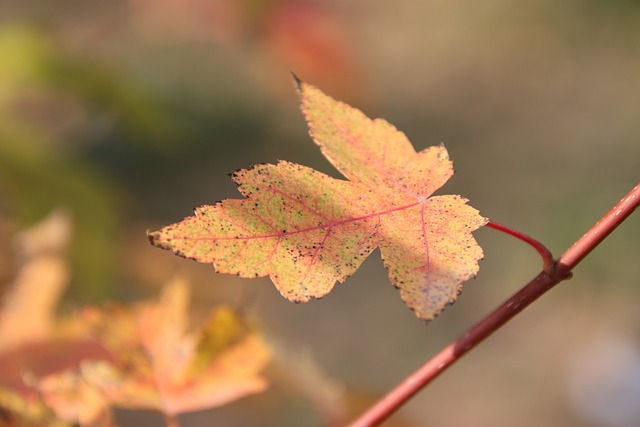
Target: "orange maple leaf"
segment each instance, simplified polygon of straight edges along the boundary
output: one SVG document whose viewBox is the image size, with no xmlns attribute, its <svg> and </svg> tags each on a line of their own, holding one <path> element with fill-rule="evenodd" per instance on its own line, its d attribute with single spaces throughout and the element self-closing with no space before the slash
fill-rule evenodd
<svg viewBox="0 0 640 427">
<path fill-rule="evenodd" d="M 235 172 L 232 176 L 245 200 L 231 199 L 197 208 L 194 216 L 149 234 L 150 243 L 187 258 L 213 264 L 217 271 L 247 277 L 269 276 L 282 295 L 292 301 L 303 302 L 326 295 L 336 283 L 340 283 L 355 272 L 370 253 L 379 246 L 392 284 L 400 289 L 402 299 L 422 319 L 431 320 L 458 297 L 463 282 L 475 276 L 483 253 L 471 233 L 488 222 L 458 195 L 431 196 L 454 174 L 445 146 L 434 146 L 417 153 L 404 134 L 383 119 L 371 120 L 358 110 L 331 98 L 309 84 L 296 81 L 311 135 L 325 156 L 349 181 L 338 180 L 304 166 L 282 161 L 275 165 L 263 164 Z"/>
<path fill-rule="evenodd" d="M 260 373 L 271 358 L 270 351 L 261 337 L 250 329 L 234 311 L 226 307 L 217 307 L 203 329 L 196 333 L 188 332 L 188 306 L 189 292 L 186 284 L 176 280 L 165 289 L 159 301 L 143 304 L 135 311 L 120 309 L 114 306 L 109 310 L 85 309 L 85 319 L 96 337 L 113 355 L 114 362 L 100 361 L 83 363 L 81 368 L 83 376 L 91 384 L 99 387 L 109 400 L 118 406 L 136 409 L 156 409 L 165 414 L 174 415 L 224 405 L 245 396 L 263 391 L 267 386 L 267 381 Z"/>
</svg>

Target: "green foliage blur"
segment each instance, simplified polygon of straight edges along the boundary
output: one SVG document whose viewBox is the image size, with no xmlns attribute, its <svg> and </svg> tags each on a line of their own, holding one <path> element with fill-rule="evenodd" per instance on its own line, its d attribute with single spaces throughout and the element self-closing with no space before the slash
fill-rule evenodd
<svg viewBox="0 0 640 427">
<path fill-rule="evenodd" d="M 159 89 L 146 87 L 145 76 L 129 72 L 122 64 L 109 64 L 109 60 L 97 55 L 82 55 L 57 45 L 55 38 L 40 26 L 23 23 L 0 26 L 0 55 L 3 59 L 0 75 L 0 189 L 2 196 L 1 213 L 21 228 L 40 220 L 55 208 L 62 207 L 70 211 L 74 220 L 75 240 L 71 257 L 75 274 L 75 291 L 81 298 L 98 299 L 115 295 L 111 290 L 117 273 L 119 242 L 125 222 L 138 212 L 153 214 L 153 208 L 145 208 L 145 194 L 163 189 L 157 180 L 179 180 L 185 169 L 203 166 L 213 153 L 228 151 L 234 140 L 255 133 L 253 123 L 261 120 L 234 107 L 232 101 L 224 105 L 197 105 L 180 93 L 164 94 Z"/>
</svg>

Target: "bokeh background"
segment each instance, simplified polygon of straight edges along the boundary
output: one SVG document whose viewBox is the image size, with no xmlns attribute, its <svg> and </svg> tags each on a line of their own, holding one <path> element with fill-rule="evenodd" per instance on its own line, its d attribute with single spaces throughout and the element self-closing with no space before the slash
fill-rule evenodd
<svg viewBox="0 0 640 427">
<path fill-rule="evenodd" d="M 210 266 L 190 262 L 149 246 L 144 232 L 183 219 L 197 206 L 237 195 L 227 173 L 254 163 L 287 159 L 337 176 L 308 137 L 288 71 L 375 117 L 383 117 L 405 132 L 418 150 L 444 141 L 458 173 L 440 192 L 463 194 L 486 216 L 539 238 L 558 255 L 638 182 L 640 171 L 640 3 L 632 0 L 575 0 L 395 1 L 214 0 L 4 1 L 0 5 L 0 280 L 11 284 L 16 264 L 10 240 L 15 233 L 61 207 L 72 216 L 74 235 L 69 257 L 73 278 L 62 309 L 112 299 L 127 301 L 154 295 L 175 273 L 189 276 L 201 307 L 223 302 L 251 304 L 280 355 L 271 390 L 222 408 L 180 417 L 186 426 L 320 426 L 324 413 L 343 403 L 355 415 L 535 275 L 541 264 L 532 248 L 487 228 L 475 233 L 486 252 L 478 278 L 468 284 L 458 302 L 427 327 L 416 319 L 387 281 L 376 251 L 355 276 L 320 301 L 295 306 L 282 298 L 267 280 L 244 280 L 215 274 Z M 426 389 L 386 425 L 427 426 L 494 425 L 632 427 L 640 417 L 640 219 L 633 216 L 576 269 L 574 279 L 553 290 Z M 162 424 L 154 415 L 122 412 L 117 416 L 123 425 Z"/>
</svg>

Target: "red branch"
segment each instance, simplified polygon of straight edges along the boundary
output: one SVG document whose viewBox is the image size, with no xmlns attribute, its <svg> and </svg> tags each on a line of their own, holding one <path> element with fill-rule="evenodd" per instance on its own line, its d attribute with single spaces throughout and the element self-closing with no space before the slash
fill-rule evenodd
<svg viewBox="0 0 640 427">
<path fill-rule="evenodd" d="M 556 261 L 553 270 L 542 272 L 517 293 L 447 346 L 390 392 L 352 423 L 348 427 L 366 427 L 377 426 L 391 415 L 419 391 L 454 363 L 555 285 L 571 277 L 571 270 L 634 211 L 640 204 L 640 182 L 586 233 L 579 239 Z"/>
</svg>

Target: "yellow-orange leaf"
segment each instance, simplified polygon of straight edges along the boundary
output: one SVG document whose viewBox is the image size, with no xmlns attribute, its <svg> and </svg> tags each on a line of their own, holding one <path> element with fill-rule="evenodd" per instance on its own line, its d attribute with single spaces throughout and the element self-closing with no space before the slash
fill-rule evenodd
<svg viewBox="0 0 640 427">
<path fill-rule="evenodd" d="M 391 281 L 400 290 L 402 298 L 420 319 L 430 320 L 456 299 L 464 281 L 475 276 L 483 253 L 471 233 L 487 221 L 459 195 L 430 196 L 454 174 L 445 146 L 436 146 L 417 152 L 403 133 L 382 119 L 371 120 L 360 111 L 329 97 L 313 86 L 297 81 L 303 110 L 314 140 L 324 155 L 349 181 L 337 180 L 307 167 L 287 162 L 257 165 L 248 170 L 237 171 L 232 176 L 245 199 L 231 199 L 197 208 L 195 215 L 148 235 L 152 244 L 172 251 L 181 256 L 213 264 L 217 271 L 248 277 L 269 276 L 283 296 L 293 301 L 302 302 L 326 295 L 336 283 L 340 283 L 355 272 L 364 260 L 378 246 Z"/>
<path fill-rule="evenodd" d="M 71 221 L 63 211 L 58 210 L 51 214 L 43 221 L 22 232 L 16 240 L 16 246 L 23 256 L 23 264 L 10 291 L 5 295 L 3 303 L 0 307 L 0 351 L 4 352 L 28 343 L 50 339 L 54 328 L 54 315 L 57 303 L 68 284 L 68 273 L 64 252 L 70 238 Z"/>
<path fill-rule="evenodd" d="M 159 410 L 172 415 L 223 405 L 245 396 L 263 391 L 267 386 L 267 381 L 260 373 L 270 359 L 270 351 L 257 333 L 240 325 L 242 319 L 229 308 L 219 307 L 202 329 L 195 333 L 189 331 L 188 312 L 189 293 L 186 283 L 175 281 L 166 287 L 159 301 L 142 304 L 136 311 L 113 309 L 109 311 L 86 310 L 85 318 L 95 336 L 113 354 L 114 360 L 82 363 L 82 373 L 89 383 L 98 386 L 111 402 L 121 407 Z M 216 313 L 227 313 L 226 321 L 222 321 Z M 206 338 L 211 336 L 224 337 L 213 341 Z"/>
</svg>

